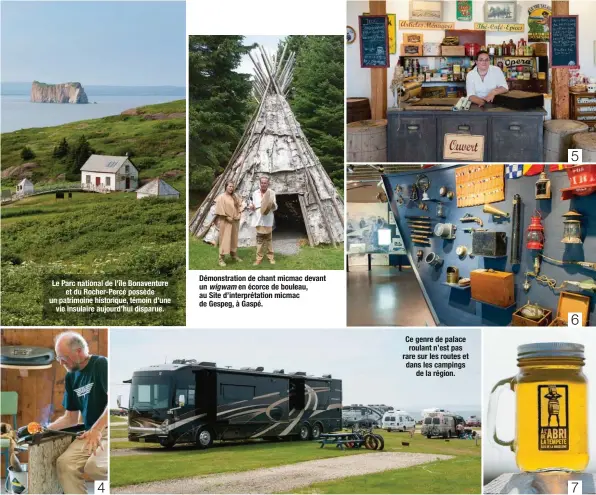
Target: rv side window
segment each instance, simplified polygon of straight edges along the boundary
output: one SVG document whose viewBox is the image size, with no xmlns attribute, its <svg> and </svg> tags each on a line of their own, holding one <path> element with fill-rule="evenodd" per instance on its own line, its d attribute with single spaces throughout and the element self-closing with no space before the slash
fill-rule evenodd
<svg viewBox="0 0 596 495">
<path fill-rule="evenodd" d="M 392 416 L 388 418 L 388 421 L 393 422 L 395 422 L 395 418 L 396 417 Z"/>
<path fill-rule="evenodd" d="M 432 419 L 433 424 L 440 424 L 441 421 L 440 418 L 435 417 L 435 418 Z"/>
<path fill-rule="evenodd" d="M 192 406 L 196 405 L 195 404 L 195 386 L 190 384 L 189 389 L 176 389 L 176 393 L 175 395 L 176 401 L 180 395 L 184 395 L 186 400 L 185 401 L 185 405 Z"/>
<path fill-rule="evenodd" d="M 255 386 L 232 385 L 226 384 L 221 384 L 221 394 L 225 400 L 249 400 L 255 397 Z"/>
</svg>

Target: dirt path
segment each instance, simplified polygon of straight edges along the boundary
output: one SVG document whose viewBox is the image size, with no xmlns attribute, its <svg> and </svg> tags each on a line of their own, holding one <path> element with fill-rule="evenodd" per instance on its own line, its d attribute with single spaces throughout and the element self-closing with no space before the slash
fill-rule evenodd
<svg viewBox="0 0 596 495">
<path fill-rule="evenodd" d="M 403 468 L 434 461 L 451 459 L 453 456 L 430 454 L 398 453 L 384 452 L 316 460 L 281 466 L 234 473 L 220 474 L 131 485 L 111 489 L 111 493 L 169 493 L 173 494 L 190 493 L 246 494 L 251 493 L 278 493 L 290 491 L 319 482 Z"/>
</svg>

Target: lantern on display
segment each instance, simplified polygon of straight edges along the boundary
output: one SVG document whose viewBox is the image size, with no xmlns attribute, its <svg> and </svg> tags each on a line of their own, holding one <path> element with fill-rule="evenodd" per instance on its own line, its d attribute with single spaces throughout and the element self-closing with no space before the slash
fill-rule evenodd
<svg viewBox="0 0 596 495">
<path fill-rule="evenodd" d="M 535 199 L 541 200 L 544 199 L 551 199 L 551 181 L 549 180 L 545 171 L 540 174 L 539 180 L 535 183 Z"/>
<path fill-rule="evenodd" d="M 564 219 L 564 236 L 561 242 L 568 244 L 582 244 L 581 235 L 581 224 L 580 219 L 582 216 L 580 213 L 574 210 L 570 210 L 570 211 L 563 215 Z"/>
<path fill-rule="evenodd" d="M 534 215 L 531 217 L 531 221 L 530 225 L 527 230 L 527 241 L 526 248 L 532 250 L 543 250 L 545 238 L 544 233 L 544 228 L 541 222 L 541 217 L 540 212 L 536 211 Z"/>
</svg>

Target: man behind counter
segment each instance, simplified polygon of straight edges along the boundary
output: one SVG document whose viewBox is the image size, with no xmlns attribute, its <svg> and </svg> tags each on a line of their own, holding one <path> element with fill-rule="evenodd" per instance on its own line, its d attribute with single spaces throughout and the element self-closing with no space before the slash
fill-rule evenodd
<svg viewBox="0 0 596 495">
<path fill-rule="evenodd" d="M 85 426 L 85 432 L 75 439 L 65 452 L 57 460 L 57 474 L 65 494 L 86 494 L 87 491 L 83 474 L 87 474 L 93 480 L 107 480 L 107 442 L 106 438 L 109 410 L 107 406 L 108 398 L 108 368 L 107 359 L 102 356 L 90 355 L 88 345 L 83 336 L 75 332 L 64 332 L 57 336 L 55 345 L 56 359 L 67 371 L 65 379 L 65 393 L 63 403 L 65 414 L 46 427 L 58 430 L 77 425 L 80 413 Z"/>
<path fill-rule="evenodd" d="M 466 90 L 469 100 L 473 103 L 481 107 L 487 103 L 492 103 L 495 96 L 509 91 L 509 89 L 504 75 L 500 68 L 495 66 L 490 66 L 490 57 L 487 51 L 480 51 L 477 56 L 476 63 L 476 67 L 467 74 L 466 81 Z"/>
</svg>

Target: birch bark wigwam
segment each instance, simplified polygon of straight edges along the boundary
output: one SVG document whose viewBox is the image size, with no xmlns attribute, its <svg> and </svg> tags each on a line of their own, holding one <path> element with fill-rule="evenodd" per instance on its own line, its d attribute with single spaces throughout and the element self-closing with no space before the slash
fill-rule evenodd
<svg viewBox="0 0 596 495">
<path fill-rule="evenodd" d="M 210 243 L 214 243 L 217 236 L 212 207 L 216 197 L 224 192 L 224 186 L 227 181 L 233 181 L 236 186 L 236 193 L 246 205 L 251 195 L 259 186 L 259 179 L 267 176 L 270 180 L 270 188 L 275 192 L 279 203 L 286 196 L 298 197 L 304 226 L 311 246 L 326 244 L 336 246 L 343 243 L 344 233 L 343 202 L 332 181 L 310 146 L 286 98 L 291 88 L 296 59 L 296 54 L 287 50 L 285 45 L 280 56 L 270 55 L 260 45 L 249 54 L 254 66 L 252 95 L 259 104 L 245 127 L 244 132 L 226 167 L 191 220 L 189 227 L 192 234 Z M 250 226 L 250 212 L 247 208 L 240 219 L 239 246 L 256 246 L 256 230 Z"/>
</svg>

